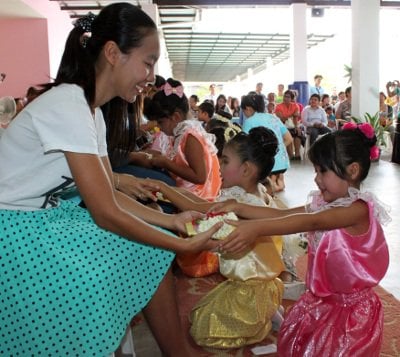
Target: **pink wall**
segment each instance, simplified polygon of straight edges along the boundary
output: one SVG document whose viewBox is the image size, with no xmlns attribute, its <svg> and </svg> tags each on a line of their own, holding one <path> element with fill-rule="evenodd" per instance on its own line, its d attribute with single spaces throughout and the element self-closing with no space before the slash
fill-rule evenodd
<svg viewBox="0 0 400 357">
<path fill-rule="evenodd" d="M 0 42 L 1 46 L 0 67 L 0 72 L 4 72 L 7 76 L 2 84 L 0 84 L 0 97 L 7 95 L 18 97 L 24 96 L 28 87 L 40 83 L 45 83 L 49 81 L 50 74 L 47 19 L 41 19 L 19 18 L 17 19 L 3 19 L 0 22 Z"/>
<path fill-rule="evenodd" d="M 70 31 L 73 27 L 72 20 L 69 16 L 68 11 L 61 11 L 60 6 L 58 1 L 40 0 L 20 0 L 47 20 L 50 68 L 50 72 L 52 79 L 56 76 L 66 40 Z"/>
</svg>

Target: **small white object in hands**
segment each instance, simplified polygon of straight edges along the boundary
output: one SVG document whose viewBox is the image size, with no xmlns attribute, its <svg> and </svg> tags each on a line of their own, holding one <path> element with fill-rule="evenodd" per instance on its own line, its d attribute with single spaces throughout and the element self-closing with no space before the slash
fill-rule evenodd
<svg viewBox="0 0 400 357">
<path fill-rule="evenodd" d="M 207 230 L 219 222 L 224 222 L 224 223 L 222 227 L 211 237 L 214 239 L 224 239 L 236 228 L 233 226 L 226 223 L 225 224 L 224 220 L 238 220 L 237 216 L 232 212 L 221 215 L 216 215 L 199 221 L 197 229 L 199 233 Z"/>
</svg>

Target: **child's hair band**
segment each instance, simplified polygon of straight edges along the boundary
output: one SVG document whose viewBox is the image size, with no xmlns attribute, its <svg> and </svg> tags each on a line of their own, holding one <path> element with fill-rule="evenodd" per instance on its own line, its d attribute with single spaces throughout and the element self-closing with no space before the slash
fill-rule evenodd
<svg viewBox="0 0 400 357">
<path fill-rule="evenodd" d="M 369 139 L 373 139 L 375 135 L 375 132 L 373 127 L 368 123 L 364 123 L 358 124 L 350 122 L 351 123 L 345 123 L 343 126 L 342 130 L 353 130 L 353 131 L 358 129 L 365 137 Z M 380 154 L 379 149 L 377 145 L 373 145 L 370 149 L 370 160 L 374 160 L 378 159 Z"/>
</svg>

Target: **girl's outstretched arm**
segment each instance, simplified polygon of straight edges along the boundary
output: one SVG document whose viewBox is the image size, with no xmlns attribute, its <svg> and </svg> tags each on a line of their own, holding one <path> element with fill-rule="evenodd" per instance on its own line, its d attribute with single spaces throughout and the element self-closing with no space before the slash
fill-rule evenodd
<svg viewBox="0 0 400 357">
<path fill-rule="evenodd" d="M 357 235 L 365 233 L 369 228 L 368 205 L 362 201 L 358 201 L 347 207 L 339 207 L 313 213 L 305 213 L 291 214 L 287 216 L 266 219 L 235 221 L 228 222 L 237 228 L 225 240 L 221 242 L 221 249 L 233 254 L 239 253 L 253 244 L 258 237 L 276 235 L 322 230 L 330 230 L 340 228 L 345 228 L 350 234 Z"/>
<path fill-rule="evenodd" d="M 298 213 L 305 213 L 305 206 L 298 207 L 285 209 L 266 207 L 250 205 L 250 204 L 241 203 L 231 200 L 228 201 L 222 202 L 214 204 L 210 209 L 211 212 L 231 212 L 235 213 L 238 217 L 248 219 L 276 218 Z"/>
</svg>

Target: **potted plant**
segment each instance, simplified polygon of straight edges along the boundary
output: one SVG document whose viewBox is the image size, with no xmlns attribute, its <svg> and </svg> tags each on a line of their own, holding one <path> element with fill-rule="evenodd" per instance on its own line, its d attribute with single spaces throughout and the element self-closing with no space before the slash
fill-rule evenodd
<svg viewBox="0 0 400 357">
<path fill-rule="evenodd" d="M 346 65 L 345 63 L 344 67 L 345 73 L 344 77 L 348 79 L 348 82 L 346 83 L 351 83 L 352 81 L 352 66 L 350 65 Z"/>
</svg>

